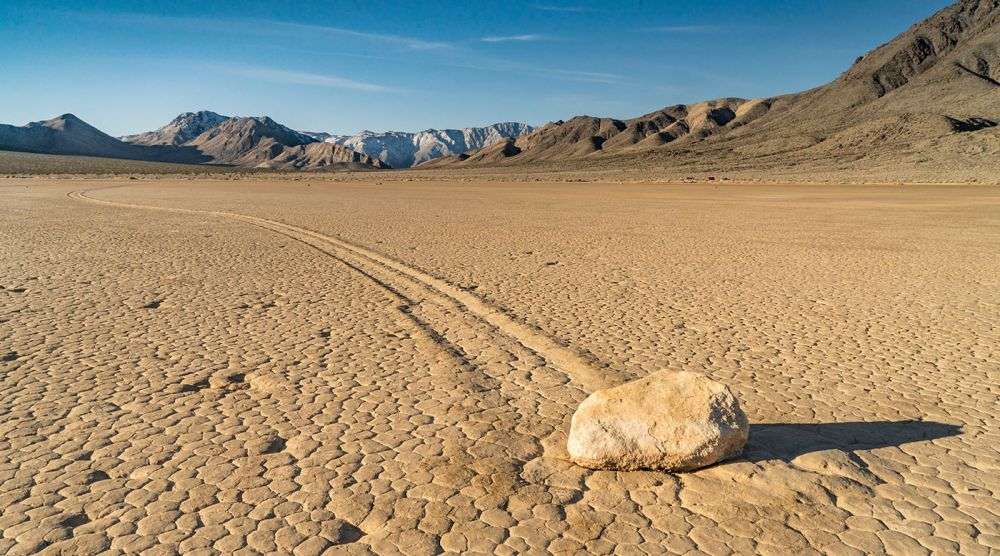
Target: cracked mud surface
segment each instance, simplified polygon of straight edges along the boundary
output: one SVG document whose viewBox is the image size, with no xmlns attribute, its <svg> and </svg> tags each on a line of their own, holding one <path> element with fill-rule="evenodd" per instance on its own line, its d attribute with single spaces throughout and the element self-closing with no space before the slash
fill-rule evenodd
<svg viewBox="0 0 1000 556">
<path fill-rule="evenodd" d="M 2 553 L 434 553 L 442 551 L 500 553 L 988 553 L 1000 550 L 999 355 L 1000 190 L 985 188 L 844 188 L 384 183 L 210 182 L 0 180 L 0 545 Z M 569 416 L 588 391 L 667 367 L 702 371 L 733 386 L 754 425 L 744 458 L 690 474 L 591 472 L 565 462 L 563 448 Z"/>
</svg>

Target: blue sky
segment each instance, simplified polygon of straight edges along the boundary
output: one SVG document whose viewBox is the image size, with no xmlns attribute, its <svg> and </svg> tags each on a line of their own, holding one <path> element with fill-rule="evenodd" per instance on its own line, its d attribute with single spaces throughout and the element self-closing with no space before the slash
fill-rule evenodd
<svg viewBox="0 0 1000 556">
<path fill-rule="evenodd" d="M 19 124 L 70 112 L 114 135 L 157 128 L 182 111 L 208 109 L 229 115 L 267 115 L 296 129 L 352 133 L 361 129 L 414 131 L 431 127 L 462 127 L 504 121 L 544 122 L 580 114 L 631 117 L 671 104 L 726 96 L 759 97 L 807 89 L 834 78 L 862 54 L 949 3 L 942 0 L 744 0 L 674 0 L 625 2 L 554 0 L 491 2 L 428 0 L 420 2 L 386 2 L 377 0 L 269 1 L 98 0 L 57 2 L 6 0 L 0 1 L 0 122 Z"/>
</svg>

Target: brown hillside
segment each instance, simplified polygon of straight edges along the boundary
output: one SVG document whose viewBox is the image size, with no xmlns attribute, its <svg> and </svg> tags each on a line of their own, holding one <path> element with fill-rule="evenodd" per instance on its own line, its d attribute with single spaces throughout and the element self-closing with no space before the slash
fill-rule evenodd
<svg viewBox="0 0 1000 556">
<path fill-rule="evenodd" d="M 832 83 L 806 92 L 765 99 L 745 100 L 733 98 L 669 107 L 629 120 L 583 116 L 548 124 L 508 145 L 471 153 L 465 159 L 443 159 L 432 166 L 519 165 L 529 163 L 603 160 L 602 165 L 621 163 L 686 168 L 758 168 L 870 157 L 885 166 L 916 150 L 930 153 L 919 160 L 952 160 L 994 150 L 999 134 L 996 128 L 1000 114 L 1000 0 L 963 0 L 937 13 L 862 57 Z"/>
</svg>

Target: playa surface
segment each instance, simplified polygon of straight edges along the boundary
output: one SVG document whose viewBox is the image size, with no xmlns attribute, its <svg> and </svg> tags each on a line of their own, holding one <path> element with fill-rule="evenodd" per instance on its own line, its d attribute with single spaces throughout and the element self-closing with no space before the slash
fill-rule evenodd
<svg viewBox="0 0 1000 556">
<path fill-rule="evenodd" d="M 521 552 L 650 554 L 677 553 L 989 554 L 1000 549 L 1000 188 L 980 186 L 804 186 L 800 185 L 535 183 L 303 177 L 246 179 L 0 179 L 0 501 L 0 553 L 352 553 Z M 594 472 L 567 463 L 564 446 L 569 417 L 588 392 L 664 369 L 700 371 L 733 387 L 753 425 L 744 457 L 688 474 Z"/>
</svg>

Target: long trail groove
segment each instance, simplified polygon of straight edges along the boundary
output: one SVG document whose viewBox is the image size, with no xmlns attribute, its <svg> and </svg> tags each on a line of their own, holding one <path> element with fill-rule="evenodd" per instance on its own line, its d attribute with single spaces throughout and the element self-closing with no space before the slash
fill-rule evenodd
<svg viewBox="0 0 1000 556">
<path fill-rule="evenodd" d="M 68 197 L 80 201 L 114 207 L 226 218 L 271 231 L 307 245 L 348 266 L 407 303 L 411 301 L 403 292 L 407 287 L 420 289 L 429 301 L 471 315 L 491 328 L 544 359 L 547 363 L 564 374 L 573 382 L 588 393 L 621 383 L 614 374 L 603 368 L 590 357 L 565 346 L 534 328 L 521 322 L 474 294 L 412 266 L 353 243 L 308 229 L 277 221 L 234 212 L 201 210 L 128 203 L 100 199 L 87 195 L 96 191 L 114 189 L 123 186 L 109 186 L 69 192 Z"/>
</svg>

